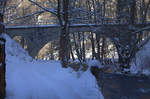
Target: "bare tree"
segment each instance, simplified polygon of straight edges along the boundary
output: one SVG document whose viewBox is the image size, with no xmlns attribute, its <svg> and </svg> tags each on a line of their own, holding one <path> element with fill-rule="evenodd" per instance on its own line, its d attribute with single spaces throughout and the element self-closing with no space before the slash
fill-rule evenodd
<svg viewBox="0 0 150 99">
<path fill-rule="evenodd" d="M 5 5 L 6 7 L 7 0 L 0 0 L 0 12 L 1 10 L 0 15 L 0 99 L 4 99 L 6 94 L 5 90 L 6 86 L 5 74 L 6 70 L 5 72 L 6 67 L 5 60 L 5 40 L 3 36 L 2 35 L 2 34 L 4 31 L 5 26 L 4 28 L 3 18 L 5 10 Z"/>
<path fill-rule="evenodd" d="M 63 67 L 66 67 L 67 65 L 68 58 L 69 56 L 68 52 L 69 46 L 69 22 L 68 18 L 69 14 L 68 7 L 69 9 L 69 0 L 57 0 L 57 9 L 49 9 L 42 6 L 38 3 L 32 0 L 29 0 L 29 1 L 42 9 L 47 12 L 49 12 L 57 17 L 58 21 L 59 21 L 60 29 L 60 52 L 59 54 L 61 62 Z"/>
</svg>

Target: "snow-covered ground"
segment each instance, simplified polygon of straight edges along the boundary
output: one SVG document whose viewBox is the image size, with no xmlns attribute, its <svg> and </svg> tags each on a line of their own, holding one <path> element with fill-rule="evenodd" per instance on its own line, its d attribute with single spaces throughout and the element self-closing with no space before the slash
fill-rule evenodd
<svg viewBox="0 0 150 99">
<path fill-rule="evenodd" d="M 20 45 L 16 43 L 16 42 L 12 40 L 6 35 L 4 35 L 6 39 L 6 68 L 6 79 L 7 85 L 6 87 L 7 95 L 6 99 L 104 99 L 104 98 L 99 89 L 96 80 L 89 70 L 85 72 L 75 72 L 71 69 L 70 68 L 66 69 L 63 69 L 58 61 L 40 61 L 32 59 L 24 49 L 20 47 Z"/>
</svg>

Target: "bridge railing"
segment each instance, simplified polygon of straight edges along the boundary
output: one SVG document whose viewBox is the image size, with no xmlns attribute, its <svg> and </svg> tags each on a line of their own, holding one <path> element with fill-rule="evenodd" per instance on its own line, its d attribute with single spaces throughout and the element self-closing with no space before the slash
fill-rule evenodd
<svg viewBox="0 0 150 99">
<path fill-rule="evenodd" d="M 54 21 L 42 21 L 40 22 L 32 22 L 32 24 L 30 23 L 22 23 L 18 22 L 7 24 L 8 23 L 3 23 L 6 24 L 8 26 L 28 26 L 26 25 L 33 26 L 47 25 L 53 25 L 60 24 Z M 116 25 L 128 24 L 130 24 L 123 20 L 122 21 L 118 20 L 104 20 L 103 22 L 95 23 L 94 22 L 92 23 L 83 22 L 79 23 L 73 23 L 71 24 L 76 24 L 80 25 L 81 24 L 88 24 L 86 25 L 90 24 L 101 25 L 103 24 L 104 25 L 110 24 L 108 25 L 113 24 L 111 25 L 115 24 Z M 144 24 L 149 24 L 150 22 L 150 21 L 148 21 Z M 137 22 L 136 24 L 143 24 L 141 22 Z"/>
</svg>

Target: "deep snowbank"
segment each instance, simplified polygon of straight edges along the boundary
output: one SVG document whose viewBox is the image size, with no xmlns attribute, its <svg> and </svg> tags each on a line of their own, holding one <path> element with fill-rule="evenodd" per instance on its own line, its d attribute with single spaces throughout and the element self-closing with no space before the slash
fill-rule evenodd
<svg viewBox="0 0 150 99">
<path fill-rule="evenodd" d="M 89 70 L 85 72 L 75 72 L 70 69 L 65 69 L 61 68 L 61 66 L 59 62 L 53 61 L 43 61 L 45 62 L 33 60 L 24 49 L 19 46 L 15 41 L 11 40 L 9 36 L 5 35 L 4 35 L 6 39 L 6 61 L 7 59 L 6 66 L 7 64 L 6 71 L 6 78 L 7 84 L 6 88 L 7 92 L 7 96 L 6 99 L 104 99 L 100 91 L 99 90 L 96 80 Z"/>
<path fill-rule="evenodd" d="M 131 72 L 136 74 L 137 73 L 146 75 L 150 75 L 150 42 L 149 40 L 145 46 L 144 44 L 144 47 L 138 52 L 137 52 L 136 56 L 136 60 L 132 62 L 132 64 L 130 70 Z"/>
</svg>

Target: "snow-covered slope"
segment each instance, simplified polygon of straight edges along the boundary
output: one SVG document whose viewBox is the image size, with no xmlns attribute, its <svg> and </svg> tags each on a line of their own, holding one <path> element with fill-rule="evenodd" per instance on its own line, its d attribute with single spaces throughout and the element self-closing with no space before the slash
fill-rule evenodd
<svg viewBox="0 0 150 99">
<path fill-rule="evenodd" d="M 143 50 L 142 48 L 139 52 L 138 51 L 136 55 L 136 59 L 135 62 L 134 60 L 130 69 L 132 73 L 138 73 L 148 75 L 150 75 L 150 41 L 147 41 L 149 42 L 145 45 L 144 44 Z"/>
<path fill-rule="evenodd" d="M 11 39 L 8 35 L 4 34 L 3 35 L 6 39 L 6 52 L 8 57 L 9 55 L 9 61 L 12 56 L 12 59 L 18 59 L 21 60 L 19 59 L 27 61 L 31 61 L 32 59 L 24 49 L 15 41 Z"/>
<path fill-rule="evenodd" d="M 6 87 L 7 95 L 6 99 L 104 99 L 100 91 L 99 90 L 96 80 L 92 75 L 89 70 L 85 72 L 75 72 L 70 69 L 65 69 L 61 68 L 61 66 L 59 62 L 55 61 L 43 61 L 45 62 L 33 60 L 23 48 L 22 48 L 14 41 L 8 36 L 4 35 L 6 39 L 6 61 L 7 59 L 6 66 L 6 77 L 7 85 Z"/>
</svg>

